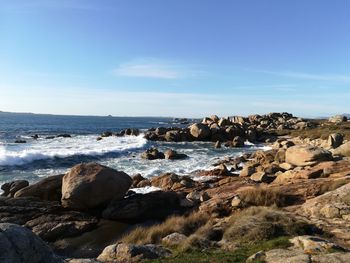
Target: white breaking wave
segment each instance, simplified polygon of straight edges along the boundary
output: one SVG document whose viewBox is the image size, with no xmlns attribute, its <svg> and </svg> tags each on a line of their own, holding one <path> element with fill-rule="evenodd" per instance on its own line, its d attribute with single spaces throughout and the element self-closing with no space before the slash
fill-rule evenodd
<svg viewBox="0 0 350 263">
<path fill-rule="evenodd" d="M 43 160 L 53 158 L 64 158 L 78 155 L 93 156 L 103 155 L 109 153 L 116 153 L 139 149 L 145 147 L 147 141 L 142 135 L 138 136 L 133 136 L 117 137 L 113 136 L 104 138 L 100 141 L 96 141 L 97 135 L 81 135 L 70 138 L 41 139 L 25 144 L 0 145 L 0 166 L 10 166 L 27 164 L 37 160 Z"/>
</svg>

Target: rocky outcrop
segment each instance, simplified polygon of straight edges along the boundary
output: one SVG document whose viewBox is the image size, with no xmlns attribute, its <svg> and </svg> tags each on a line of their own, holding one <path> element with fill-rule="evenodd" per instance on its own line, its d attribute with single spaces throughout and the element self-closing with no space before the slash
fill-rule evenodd
<svg viewBox="0 0 350 263">
<path fill-rule="evenodd" d="M 105 248 L 101 254 L 96 258 L 101 262 L 111 262 L 130 263 L 137 262 L 148 259 L 154 259 L 167 257 L 171 255 L 170 250 L 158 245 L 151 244 L 143 245 L 135 245 L 120 243 L 116 243 L 118 244 L 111 245 Z"/>
<path fill-rule="evenodd" d="M 302 206 L 303 213 L 307 215 L 313 217 L 322 218 L 335 218 L 342 219 L 346 221 L 350 221 L 350 185 L 349 183 L 333 191 L 329 192 L 322 195 L 306 201 Z"/>
<path fill-rule="evenodd" d="M 43 200 L 54 201 L 60 201 L 62 196 L 61 192 L 62 186 L 62 179 L 64 175 L 63 174 L 61 175 L 51 176 L 43 179 L 36 183 L 21 189 L 21 190 L 17 191 L 14 196 L 17 197 L 36 197 Z"/>
<path fill-rule="evenodd" d="M 25 180 L 16 180 L 11 182 L 3 184 L 1 187 L 1 188 L 3 191 L 4 192 L 0 195 L 2 196 L 9 197 L 13 197 L 16 193 L 18 191 L 23 188 L 27 187 L 29 184 L 29 182 Z"/>
<path fill-rule="evenodd" d="M 96 163 L 89 163 L 85 164 L 80 164 L 73 167 L 69 172 L 64 175 L 62 183 L 62 197 L 61 201 L 63 206 L 73 209 L 84 210 L 97 207 L 102 205 L 106 205 L 111 199 L 122 199 L 132 184 L 132 180 L 129 175 L 123 172 L 117 171 L 108 167 L 103 166 Z"/>
<path fill-rule="evenodd" d="M 297 166 L 305 166 L 314 165 L 320 162 L 332 160 L 332 156 L 330 152 L 321 148 L 317 147 L 309 146 L 291 146 L 293 147 L 289 147 L 286 151 L 286 162 Z"/>
<path fill-rule="evenodd" d="M 50 202 L 31 197 L 19 197 L 17 198 L 0 198 L 0 223 L 10 223 L 22 225 L 30 228 L 33 232 L 44 240 L 51 241 L 61 238 L 73 236 L 81 234 L 94 228 L 98 221 L 95 217 L 80 212 L 68 211 L 61 207 L 58 202 Z"/>
<path fill-rule="evenodd" d="M 64 261 L 55 255 L 49 247 L 39 238 L 26 228 L 22 227 L 18 225 L 6 223 L 2 223 L 0 226 L 0 262 L 3 263 L 57 263 L 63 263 Z"/>
<path fill-rule="evenodd" d="M 178 213 L 182 211 L 182 208 L 180 204 L 181 197 L 175 192 L 170 192 L 156 191 L 151 193 L 143 194 L 135 194 L 121 200 L 112 200 L 102 214 L 104 218 L 108 219 L 117 220 L 129 220 L 140 222 L 150 219 L 163 219 L 169 215 Z"/>
</svg>

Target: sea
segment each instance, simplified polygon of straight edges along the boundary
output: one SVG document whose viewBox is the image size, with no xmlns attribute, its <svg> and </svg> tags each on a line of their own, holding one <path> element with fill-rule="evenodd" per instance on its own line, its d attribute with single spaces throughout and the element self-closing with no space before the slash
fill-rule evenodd
<svg viewBox="0 0 350 263">
<path fill-rule="evenodd" d="M 248 143 L 242 148 L 227 148 L 215 149 L 212 142 L 182 142 L 178 143 L 166 142 L 154 142 L 146 140 L 143 135 L 148 128 L 175 126 L 185 127 L 189 124 L 179 124 L 172 118 L 154 117 L 71 116 L 0 112 L 0 185 L 13 180 L 22 179 L 27 180 L 32 183 L 48 176 L 65 173 L 74 165 L 85 162 L 96 162 L 125 172 L 131 176 L 138 173 L 145 177 L 150 177 L 160 175 L 166 172 L 172 172 L 182 175 L 187 175 L 199 170 L 212 169 L 214 163 L 228 156 L 237 156 L 245 152 L 254 151 L 265 146 Z M 151 147 L 155 147 L 162 151 L 173 149 L 181 153 L 187 154 L 189 158 L 182 160 L 145 160 L 140 157 L 141 153 Z M 141 134 L 137 136 L 127 136 L 121 137 L 113 136 L 104 138 L 99 141 L 95 140 L 101 133 L 107 131 L 117 132 L 127 128 L 136 128 L 141 130 Z M 71 134 L 70 138 L 55 137 L 60 134 Z M 15 143 L 16 140 L 23 140 L 27 143 Z M 38 135 L 36 140 L 33 136 Z M 50 139 L 46 137 L 54 137 Z"/>
</svg>

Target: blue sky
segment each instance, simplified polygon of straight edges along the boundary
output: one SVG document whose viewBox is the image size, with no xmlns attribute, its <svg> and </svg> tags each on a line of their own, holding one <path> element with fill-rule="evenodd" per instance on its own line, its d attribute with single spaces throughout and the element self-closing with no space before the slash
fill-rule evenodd
<svg viewBox="0 0 350 263">
<path fill-rule="evenodd" d="M 350 111 L 350 1 L 344 0 L 264 0 L 143 0 L 0 0 L 0 110 L 7 111 L 66 114 L 135 116 L 179 116 L 200 117 L 214 113 L 225 116 L 229 115 L 289 111 L 301 116 L 321 116 Z"/>
</svg>

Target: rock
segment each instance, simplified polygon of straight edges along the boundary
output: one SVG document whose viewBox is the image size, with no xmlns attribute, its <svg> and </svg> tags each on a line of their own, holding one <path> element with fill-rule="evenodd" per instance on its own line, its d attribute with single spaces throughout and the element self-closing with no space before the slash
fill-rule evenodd
<svg viewBox="0 0 350 263">
<path fill-rule="evenodd" d="M 56 137 L 54 136 L 49 136 L 45 137 L 45 139 L 54 139 Z"/>
<path fill-rule="evenodd" d="M 274 176 L 270 176 L 264 172 L 257 172 L 253 174 L 252 174 L 250 178 L 252 180 L 256 182 L 263 183 L 268 183 L 272 182 L 275 178 Z"/>
<path fill-rule="evenodd" d="M 13 196 L 18 197 L 27 197 L 29 196 L 36 197 L 43 200 L 56 201 L 60 201 L 62 196 L 61 190 L 62 188 L 62 179 L 64 175 L 63 174 L 61 175 L 51 176 L 43 179 L 38 182 L 34 184 L 21 189 Z"/>
<path fill-rule="evenodd" d="M 211 134 L 210 132 L 210 128 L 206 125 L 201 123 L 197 123 L 190 126 L 190 133 L 195 139 L 200 140 L 204 140 L 209 138 Z"/>
<path fill-rule="evenodd" d="M 157 151 L 159 150 L 155 148 L 151 148 L 147 150 L 141 154 L 141 158 L 143 159 L 152 160 L 159 159 L 163 159 L 165 158 L 164 153 Z"/>
<path fill-rule="evenodd" d="M 97 137 L 96 140 L 99 141 L 103 139 L 102 137 Z"/>
<path fill-rule="evenodd" d="M 168 130 L 167 128 L 163 127 L 158 127 L 157 129 L 156 127 L 155 133 L 158 135 L 165 135 Z"/>
<path fill-rule="evenodd" d="M 340 115 L 337 115 L 330 117 L 328 121 L 334 123 L 338 123 L 345 122 L 347 121 L 347 117 L 345 116 Z"/>
<path fill-rule="evenodd" d="M 104 262 L 116 262 L 127 263 L 138 262 L 142 260 L 162 258 L 170 256 L 171 254 L 170 250 L 166 249 L 161 246 L 152 244 L 144 245 L 135 245 L 120 243 L 118 244 L 110 245 L 104 249 L 102 253 L 98 256 L 97 260 Z"/>
<path fill-rule="evenodd" d="M 180 159 L 184 159 L 188 157 L 187 155 L 182 153 L 178 153 L 174 150 L 166 150 L 164 153 L 165 159 L 169 159 L 173 160 Z"/>
<path fill-rule="evenodd" d="M 243 207 L 243 202 L 240 198 L 239 196 L 234 196 L 234 197 L 231 201 L 231 206 L 235 208 L 239 208 Z"/>
<path fill-rule="evenodd" d="M 147 179 L 145 178 L 140 174 L 135 174 L 137 175 L 132 176 L 132 186 L 130 187 L 134 188 L 138 186 L 137 185 L 142 181 Z"/>
<path fill-rule="evenodd" d="M 2 223 L 0 226 L 0 263 L 5 263 L 63 263 L 64 261 L 55 255 L 49 247 L 39 238 L 26 228 L 22 227 L 18 225 L 6 223 Z"/>
<path fill-rule="evenodd" d="M 163 175 L 151 178 L 151 185 L 157 187 L 168 190 L 172 188 L 174 184 L 180 182 L 181 180 L 181 178 L 177 175 L 174 173 L 165 173 Z"/>
<path fill-rule="evenodd" d="M 249 257 L 246 261 L 246 263 L 262 262 L 264 262 L 264 261 L 266 257 L 266 255 L 264 251 L 260 251 L 256 253 Z"/>
<path fill-rule="evenodd" d="M 244 139 L 242 137 L 238 136 L 234 137 L 234 138 L 232 142 L 232 147 L 244 147 Z"/>
<path fill-rule="evenodd" d="M 15 143 L 21 144 L 24 143 L 28 143 L 24 140 L 15 140 Z"/>
<path fill-rule="evenodd" d="M 340 219 L 349 220 L 350 212 L 350 183 L 349 183 L 334 190 L 326 193 L 317 197 L 308 200 L 301 206 L 304 215 L 320 218 L 327 218 L 331 219 L 335 218 Z"/>
<path fill-rule="evenodd" d="M 217 123 L 219 121 L 219 117 L 216 115 L 211 115 L 210 118 L 212 121 Z"/>
<path fill-rule="evenodd" d="M 175 246 L 180 244 L 186 240 L 187 238 L 187 236 L 183 234 L 175 232 L 175 233 L 170 234 L 163 238 L 162 241 L 165 244 L 171 246 Z"/>
<path fill-rule="evenodd" d="M 337 148 L 338 147 L 343 143 L 344 135 L 339 133 L 336 133 L 329 135 L 327 143 L 329 147 L 333 148 Z"/>
<path fill-rule="evenodd" d="M 345 143 L 341 145 L 332 151 L 333 155 L 348 157 L 350 157 L 350 142 L 346 142 L 348 143 Z"/>
<path fill-rule="evenodd" d="M 217 148 L 221 148 L 221 142 L 220 141 L 216 141 L 215 146 L 214 144 L 214 148 L 219 149 Z"/>
<path fill-rule="evenodd" d="M 150 180 L 146 179 L 141 181 L 137 184 L 137 186 L 135 187 L 140 188 L 148 186 L 151 186 L 151 184 Z"/>
<path fill-rule="evenodd" d="M 166 132 L 164 137 L 166 141 L 171 142 L 177 142 L 181 141 L 181 136 L 179 131 L 177 130 L 171 130 Z"/>
<path fill-rule="evenodd" d="M 101 136 L 102 137 L 109 137 L 113 135 L 114 134 L 110 131 L 106 131 L 102 133 Z"/>
<path fill-rule="evenodd" d="M 289 249 L 274 249 L 269 251 L 265 252 L 266 258 L 265 256 L 264 262 L 269 263 L 310 263 L 310 256 L 306 254 L 301 250 L 293 249 L 295 250 Z"/>
<path fill-rule="evenodd" d="M 55 137 L 59 138 L 71 138 L 71 135 L 69 134 L 60 134 Z"/>
<path fill-rule="evenodd" d="M 306 166 L 313 165 L 320 162 L 332 160 L 332 156 L 330 152 L 325 150 L 324 149 L 312 146 L 292 146 L 286 150 L 286 162 L 298 166 Z"/>
<path fill-rule="evenodd" d="M 16 180 L 11 182 L 3 184 L 1 187 L 1 188 L 4 192 L 1 196 L 14 197 L 15 193 L 21 189 L 29 185 L 29 182 L 25 180 Z"/>
<path fill-rule="evenodd" d="M 155 191 L 145 194 L 135 194 L 121 200 L 116 199 L 111 201 L 107 207 L 102 214 L 103 218 L 115 220 L 133 220 L 139 222 L 143 222 L 149 219 L 155 220 L 156 219 L 163 219 L 168 216 L 172 214 L 177 213 L 182 210 L 180 206 L 180 199 L 178 194 L 174 192 Z"/>
<path fill-rule="evenodd" d="M 39 135 L 37 134 L 33 135 L 31 135 L 31 139 L 32 137 L 35 141 L 36 140 L 39 138 Z"/>
<path fill-rule="evenodd" d="M 229 119 L 225 118 L 221 118 L 218 122 L 218 125 L 222 127 L 228 126 L 231 125 L 231 121 Z"/>
<path fill-rule="evenodd" d="M 12 223 L 22 225 L 28 227 L 37 235 L 44 240 L 51 241 L 61 238 L 79 235 L 94 228 L 98 221 L 95 217 L 79 212 L 67 211 L 60 206 L 58 202 L 46 201 L 31 197 L 20 197 L 16 198 L 0 198 L 0 223 Z"/>
<path fill-rule="evenodd" d="M 291 170 L 295 167 L 295 166 L 291 164 L 284 162 L 286 163 L 283 163 L 279 164 L 279 167 L 284 170 L 286 171 Z"/>
<path fill-rule="evenodd" d="M 341 250 L 345 251 L 345 250 L 336 244 L 327 240 L 318 237 L 312 236 L 298 236 L 291 239 L 290 240 L 291 243 L 298 248 L 303 250 L 306 253 L 310 254 L 323 253 L 327 252 L 331 250 Z"/>
<path fill-rule="evenodd" d="M 350 262 L 350 253 L 348 252 L 344 253 L 338 252 L 335 253 L 323 254 L 312 255 L 311 258 L 311 262 L 324 263 L 346 263 Z"/>
<path fill-rule="evenodd" d="M 96 207 L 107 204 L 112 199 L 122 199 L 132 184 L 132 179 L 126 173 L 119 171 L 94 163 L 89 163 L 85 164 L 80 164 L 73 167 L 69 172 L 64 175 L 62 183 L 62 206 L 74 209 L 82 210 Z"/>
<path fill-rule="evenodd" d="M 239 176 L 242 177 L 248 177 L 255 173 L 256 171 L 256 170 L 255 166 L 246 165 L 242 170 Z"/>
</svg>

